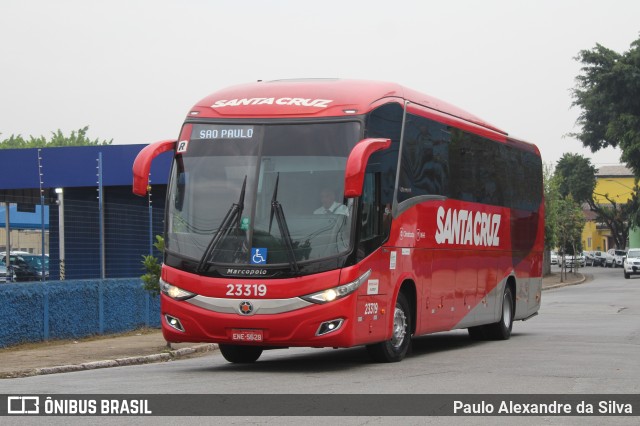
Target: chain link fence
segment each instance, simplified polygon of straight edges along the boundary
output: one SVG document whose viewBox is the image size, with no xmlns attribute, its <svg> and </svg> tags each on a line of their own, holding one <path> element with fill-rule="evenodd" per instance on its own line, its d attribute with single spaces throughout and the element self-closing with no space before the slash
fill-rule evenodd
<svg viewBox="0 0 640 426">
<path fill-rule="evenodd" d="M 60 197 L 56 201 L 55 196 L 47 199 L 49 204 L 44 226 L 37 225 L 23 232 L 45 234 L 44 254 L 40 243 L 26 252 L 18 252 L 16 244 L 11 242 L 11 266 L 7 276 L 7 281 L 70 280 L 141 277 L 145 272 L 142 264 L 143 256 L 151 254 L 160 259 L 161 255 L 153 246 L 156 235 L 162 234 L 164 217 L 164 190 L 159 190 L 159 196 L 151 202 L 151 198 L 132 197 L 130 188 L 108 188 L 101 203 L 97 196 L 95 188 L 65 190 L 64 198 Z M 12 239 L 16 240 L 16 232 L 22 232 L 10 221 Z M 44 268 L 45 276 L 41 276 Z"/>
</svg>

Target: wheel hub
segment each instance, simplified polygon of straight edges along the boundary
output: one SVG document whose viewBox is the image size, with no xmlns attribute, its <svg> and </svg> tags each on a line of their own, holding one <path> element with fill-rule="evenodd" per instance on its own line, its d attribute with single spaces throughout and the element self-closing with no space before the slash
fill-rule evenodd
<svg viewBox="0 0 640 426">
<path fill-rule="evenodd" d="M 393 335 L 391 341 L 394 348 L 399 348 L 402 344 L 404 340 L 406 334 L 407 324 L 406 317 L 402 309 L 396 307 L 394 314 L 394 322 Z"/>
</svg>

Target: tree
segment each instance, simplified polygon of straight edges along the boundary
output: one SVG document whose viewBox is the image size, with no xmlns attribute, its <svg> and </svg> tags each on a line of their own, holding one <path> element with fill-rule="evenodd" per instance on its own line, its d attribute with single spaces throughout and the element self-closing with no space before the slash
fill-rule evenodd
<svg viewBox="0 0 640 426">
<path fill-rule="evenodd" d="M 553 166 L 550 164 L 544 164 L 543 173 L 544 196 L 545 208 L 545 247 L 543 267 L 543 275 L 551 274 L 550 251 L 557 247 L 557 230 L 558 206 L 559 194 L 557 180 L 554 176 L 553 171 Z"/>
<path fill-rule="evenodd" d="M 558 178 L 559 192 L 562 197 L 572 196 L 575 201 L 579 203 L 587 203 L 593 198 L 593 194 L 596 184 L 596 168 L 591 164 L 589 160 L 579 154 L 565 153 L 557 163 L 556 168 L 556 174 Z"/>
<path fill-rule="evenodd" d="M 545 164 L 543 170 L 543 177 L 545 208 L 545 247 L 547 250 L 551 250 L 557 246 L 556 229 L 555 225 L 557 221 L 557 201 L 559 197 L 558 185 L 553 173 L 553 167 L 549 164 Z"/>
<path fill-rule="evenodd" d="M 575 59 L 582 63 L 581 73 L 576 77 L 576 85 L 572 92 L 573 100 L 572 105 L 583 109 L 576 123 L 581 126 L 581 132 L 572 134 L 594 153 L 605 147 L 619 147 L 622 152 L 621 158 L 634 173 L 636 177 L 640 177 L 640 38 L 631 43 L 631 49 L 622 55 L 599 44 L 590 50 L 582 50 Z"/>
<path fill-rule="evenodd" d="M 33 148 L 53 147 L 76 146 L 101 145 L 111 145 L 114 140 L 102 140 L 96 139 L 92 140 L 86 136 L 89 127 L 87 126 L 72 132 L 69 136 L 65 136 L 60 129 L 56 132 L 52 132 L 50 140 L 47 140 L 44 136 L 36 137 L 30 136 L 28 140 L 19 135 L 12 135 L 8 138 L 0 141 L 0 149 Z"/>
<path fill-rule="evenodd" d="M 601 194 L 594 192 L 596 180 L 595 176 L 596 170 L 591 164 L 589 159 L 577 154 L 565 154 L 557 163 L 555 175 L 557 179 L 559 193 L 564 197 L 570 196 L 580 204 L 587 204 L 592 212 L 596 213 L 598 221 L 605 224 L 610 230 L 616 248 L 625 248 L 630 229 L 633 225 L 640 226 L 640 202 L 639 197 L 640 189 L 637 182 L 629 200 L 624 203 L 617 202 L 607 194 Z M 596 200 L 595 195 L 605 198 L 608 203 L 603 203 Z"/>
<path fill-rule="evenodd" d="M 569 195 L 558 200 L 558 218 L 557 232 L 559 247 L 562 249 L 560 255 L 564 257 L 565 253 L 573 255 L 581 251 L 581 235 L 586 222 L 581 206 L 575 201 L 571 195 Z M 566 266 L 563 267 L 566 275 Z M 567 263 L 563 262 L 564 266 Z"/>
<path fill-rule="evenodd" d="M 142 265 L 146 272 L 141 278 L 143 282 L 143 288 L 149 292 L 153 296 L 159 295 L 161 290 L 159 282 L 161 277 L 161 262 L 154 255 L 148 254 L 150 255 L 143 255 Z M 164 252 L 165 245 L 164 242 L 164 238 L 160 235 L 156 235 L 156 241 L 153 245 L 160 253 L 161 256 Z"/>
</svg>

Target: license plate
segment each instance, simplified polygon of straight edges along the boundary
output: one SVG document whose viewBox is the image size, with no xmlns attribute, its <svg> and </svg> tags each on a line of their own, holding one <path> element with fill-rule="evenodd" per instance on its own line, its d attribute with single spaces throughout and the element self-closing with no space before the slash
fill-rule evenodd
<svg viewBox="0 0 640 426">
<path fill-rule="evenodd" d="M 263 330 L 257 329 L 232 329 L 231 337 L 233 341 L 244 342 L 263 342 Z"/>
</svg>

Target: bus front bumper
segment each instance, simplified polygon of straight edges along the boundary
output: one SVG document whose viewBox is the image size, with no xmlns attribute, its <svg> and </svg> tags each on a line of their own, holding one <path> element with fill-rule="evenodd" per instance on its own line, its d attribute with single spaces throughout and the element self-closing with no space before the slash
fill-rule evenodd
<svg viewBox="0 0 640 426">
<path fill-rule="evenodd" d="M 350 296 L 324 304 L 304 302 L 291 305 L 282 312 L 277 309 L 266 309 L 264 302 L 268 299 L 252 300 L 229 299 L 223 304 L 206 304 L 201 300 L 176 300 L 161 294 L 161 321 L 164 338 L 170 342 L 201 342 L 252 345 L 271 347 L 303 346 L 308 347 L 350 347 L 356 345 L 353 316 L 355 311 L 356 297 Z"/>
</svg>

